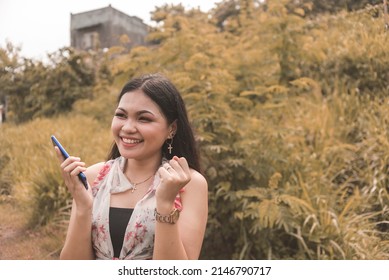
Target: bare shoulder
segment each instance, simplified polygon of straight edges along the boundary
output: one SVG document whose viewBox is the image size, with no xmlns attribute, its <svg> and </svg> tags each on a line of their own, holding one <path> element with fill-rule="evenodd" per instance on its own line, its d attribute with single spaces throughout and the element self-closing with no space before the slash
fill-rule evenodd
<svg viewBox="0 0 389 280">
<path fill-rule="evenodd" d="M 100 162 L 98 163 L 97 163 L 88 167 L 86 171 L 84 172 L 88 180 L 88 182 L 94 182 L 98 175 L 100 171 L 103 167 L 105 164 L 105 162 Z"/>
<path fill-rule="evenodd" d="M 200 191 L 207 191 L 208 189 L 208 184 L 205 178 L 202 174 L 197 171 L 193 169 L 191 169 L 191 179 L 189 183 L 185 186 L 185 189 L 192 192 L 193 191 L 195 190 Z"/>
</svg>

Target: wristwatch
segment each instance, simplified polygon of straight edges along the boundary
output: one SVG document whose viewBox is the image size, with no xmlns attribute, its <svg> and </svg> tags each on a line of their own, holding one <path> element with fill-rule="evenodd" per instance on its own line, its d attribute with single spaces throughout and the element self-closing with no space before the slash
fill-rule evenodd
<svg viewBox="0 0 389 280">
<path fill-rule="evenodd" d="M 176 208 L 174 208 L 171 212 L 170 214 L 166 215 L 162 215 L 159 213 L 158 212 L 156 208 L 154 213 L 155 215 L 156 221 L 163 223 L 167 223 L 174 224 L 176 223 L 179 217 L 180 213 L 180 211 Z"/>
</svg>

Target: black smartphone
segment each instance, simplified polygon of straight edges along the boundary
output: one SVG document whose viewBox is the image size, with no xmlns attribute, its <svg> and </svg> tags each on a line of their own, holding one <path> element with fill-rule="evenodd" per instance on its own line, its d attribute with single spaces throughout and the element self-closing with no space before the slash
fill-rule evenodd
<svg viewBox="0 0 389 280">
<path fill-rule="evenodd" d="M 69 155 L 60 143 L 53 134 L 51 137 L 51 138 L 53 145 L 58 147 L 62 154 L 65 159 L 66 159 L 70 156 Z M 80 172 L 78 175 L 79 178 L 85 187 L 87 191 L 88 189 L 87 179 L 84 173 Z"/>
</svg>

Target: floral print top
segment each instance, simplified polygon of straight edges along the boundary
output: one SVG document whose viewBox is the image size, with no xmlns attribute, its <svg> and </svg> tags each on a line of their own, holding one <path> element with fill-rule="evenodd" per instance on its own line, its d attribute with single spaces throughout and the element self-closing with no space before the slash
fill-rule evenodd
<svg viewBox="0 0 389 280">
<path fill-rule="evenodd" d="M 126 161 L 124 157 L 119 157 L 104 164 L 92 186 L 92 191 L 94 198 L 92 216 L 92 243 L 96 259 L 114 259 L 114 252 L 110 235 L 109 226 L 110 193 L 116 193 L 123 192 L 133 188 L 133 186 L 126 177 L 123 172 Z M 127 226 L 119 259 L 132 259 L 137 260 L 152 259 L 153 253 L 154 241 L 155 223 L 154 210 L 156 206 L 155 191 L 160 182 L 157 172 L 152 184 L 144 196 L 136 205 Z M 179 194 L 175 201 L 175 207 L 181 211 L 182 207 Z"/>
</svg>

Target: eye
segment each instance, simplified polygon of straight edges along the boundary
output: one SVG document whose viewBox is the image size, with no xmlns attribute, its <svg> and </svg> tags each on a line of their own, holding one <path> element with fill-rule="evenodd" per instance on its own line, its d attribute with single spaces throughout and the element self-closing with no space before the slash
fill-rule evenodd
<svg viewBox="0 0 389 280">
<path fill-rule="evenodd" d="M 149 122 L 153 121 L 149 118 L 144 116 L 140 116 L 142 117 L 139 117 L 139 121 L 144 122 Z"/>
<path fill-rule="evenodd" d="M 120 112 L 116 112 L 114 116 L 119 118 L 124 119 L 127 117 L 124 113 Z"/>
</svg>

